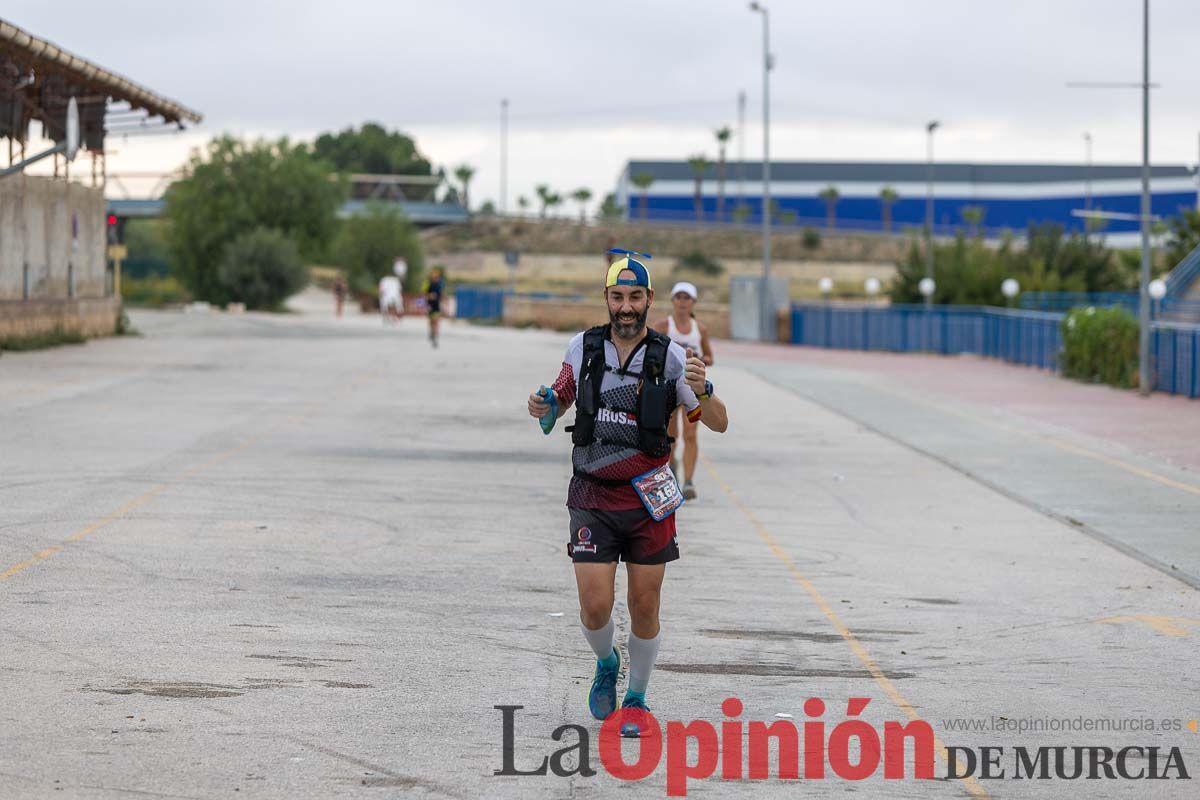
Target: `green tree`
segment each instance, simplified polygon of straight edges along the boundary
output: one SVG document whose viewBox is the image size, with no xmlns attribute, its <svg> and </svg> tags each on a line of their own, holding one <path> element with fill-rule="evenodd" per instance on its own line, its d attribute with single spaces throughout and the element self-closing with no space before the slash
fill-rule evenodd
<svg viewBox="0 0 1200 800">
<path fill-rule="evenodd" d="M 892 208 L 899 198 L 898 192 L 892 186 L 884 186 L 880 192 L 881 216 L 884 231 L 891 231 L 892 227 Z"/>
<path fill-rule="evenodd" d="M 551 200 L 555 195 L 547 184 L 540 184 L 534 187 L 541 205 L 539 214 L 540 218 L 545 219 L 547 215 L 547 211 L 552 206 Z"/>
<path fill-rule="evenodd" d="M 963 221 L 967 226 L 969 236 L 974 237 L 982 233 L 981 227 L 986 211 L 984 207 L 976 205 L 969 205 L 960 208 L 960 215 Z"/>
<path fill-rule="evenodd" d="M 343 185 L 330 180 L 329 165 L 313 157 L 304 145 L 293 145 L 286 139 L 245 143 L 225 135 L 211 140 L 203 154 L 195 153 L 185 167 L 184 177 L 172 183 L 165 194 L 171 264 L 175 275 L 195 298 L 223 305 L 231 299 L 219 280 L 217 270 L 228 244 L 242 234 L 256 228 L 275 229 L 295 241 L 302 259 L 313 261 L 323 258 L 336 227 L 336 212 L 344 197 Z"/>
<path fill-rule="evenodd" d="M 598 218 L 604 220 L 616 220 L 622 217 L 624 209 L 617 203 L 615 193 L 607 193 L 604 198 L 597 213 Z"/>
<path fill-rule="evenodd" d="M 276 309 L 289 297 L 307 286 L 309 276 L 294 242 L 280 231 L 256 228 L 240 235 L 226 247 L 217 271 L 218 280 L 230 301 L 242 302 L 250 309 Z"/>
<path fill-rule="evenodd" d="M 703 222 L 704 215 L 703 204 L 703 181 L 706 173 L 711 163 L 704 154 L 694 154 L 688 158 L 688 164 L 692 171 L 694 179 L 694 208 L 697 222 Z"/>
<path fill-rule="evenodd" d="M 424 271 L 424 255 L 417 228 L 393 207 L 371 203 L 365 213 L 344 220 L 333 248 L 334 263 L 345 271 L 350 285 L 361 291 L 375 291 L 379 279 L 390 273 L 396 257 L 403 258 L 409 266 L 404 282 L 409 290 L 419 285 Z"/>
<path fill-rule="evenodd" d="M 545 199 L 545 204 L 546 208 L 551 210 L 555 209 L 562 204 L 564 199 L 562 195 L 556 192 L 550 192 Z"/>
<path fill-rule="evenodd" d="M 468 211 L 470 210 L 469 197 L 469 183 L 475 173 L 475 169 L 469 165 L 463 164 L 455 169 L 454 174 L 462 186 L 462 204 Z"/>
<path fill-rule="evenodd" d="M 827 187 L 819 193 L 820 199 L 826 204 L 827 227 L 832 230 L 836 225 L 836 210 L 840 195 L 836 187 L 831 185 Z"/>
<path fill-rule="evenodd" d="M 529 207 L 530 203 L 529 199 L 525 195 L 520 195 L 517 199 L 517 203 L 520 210 L 522 216 L 526 213 Z"/>
<path fill-rule="evenodd" d="M 725 222 L 725 190 L 726 168 L 726 152 L 728 144 L 733 134 L 732 130 L 726 125 L 713 132 L 718 144 L 718 191 L 716 211 L 718 221 Z"/>
<path fill-rule="evenodd" d="M 428 176 L 433 174 L 430 162 L 420 155 L 412 138 L 400 132 L 390 132 L 377 123 L 369 122 L 356 131 L 352 126 L 336 134 L 326 133 L 319 136 L 313 146 L 314 154 L 319 158 L 328 161 L 340 172 L 353 173 L 418 175 Z"/>
<path fill-rule="evenodd" d="M 592 191 L 587 188 L 580 188 L 571 193 L 571 199 L 578 203 L 580 208 L 580 223 L 584 224 L 586 220 L 586 205 L 592 196 Z"/>
<path fill-rule="evenodd" d="M 635 187 L 640 190 L 640 216 L 643 221 L 647 219 L 648 190 L 655 180 L 652 174 L 642 172 L 635 174 L 631 177 L 631 181 Z"/>
<path fill-rule="evenodd" d="M 1200 210 L 1188 209 L 1181 209 L 1180 216 L 1169 218 L 1169 236 L 1167 242 L 1166 254 L 1168 262 L 1168 268 L 1172 268 L 1181 261 L 1193 250 L 1200 246 Z"/>
</svg>

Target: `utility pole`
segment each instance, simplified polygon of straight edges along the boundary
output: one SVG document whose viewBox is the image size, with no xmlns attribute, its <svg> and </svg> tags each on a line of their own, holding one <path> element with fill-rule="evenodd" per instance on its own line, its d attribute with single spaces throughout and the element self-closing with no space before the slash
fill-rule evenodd
<svg viewBox="0 0 1200 800">
<path fill-rule="evenodd" d="M 503 216 L 507 211 L 507 149 L 508 127 L 508 106 L 510 102 L 506 99 L 501 99 L 501 128 L 500 151 L 500 211 Z"/>
<path fill-rule="evenodd" d="M 762 14 L 763 24 L 763 150 L 762 173 L 763 190 L 762 199 L 762 233 L 763 263 L 761 287 L 761 325 L 763 341 L 773 341 L 777 338 L 775 331 L 774 311 L 768 296 L 771 260 L 771 206 L 769 128 L 769 74 L 774 64 L 769 45 L 769 13 L 767 7 L 755 0 L 750 3 L 750 10 Z"/>
<path fill-rule="evenodd" d="M 933 234 L 934 220 L 934 152 L 933 148 L 934 140 L 933 133 L 941 124 L 935 120 L 926 124 L 927 138 L 927 185 L 926 208 L 926 277 L 932 280 L 934 276 L 934 238 Z M 927 311 L 932 305 L 932 295 L 926 295 L 923 300 Z"/>
<path fill-rule="evenodd" d="M 1151 390 L 1150 339 L 1150 299 L 1148 290 L 1151 266 L 1150 235 L 1150 214 L 1151 210 L 1149 138 L 1150 134 L 1149 111 L 1150 84 L 1149 61 L 1149 0 L 1143 0 L 1143 63 L 1142 92 L 1142 186 L 1140 227 L 1141 231 L 1141 252 L 1139 320 L 1139 393 L 1143 396 L 1148 396 Z"/>
<path fill-rule="evenodd" d="M 746 92 L 740 89 L 738 96 L 738 208 L 742 207 L 744 203 L 744 170 L 745 154 L 744 156 Z"/>
<path fill-rule="evenodd" d="M 1092 148 L 1093 140 L 1091 132 L 1084 132 L 1083 136 L 1085 143 L 1085 210 L 1090 211 L 1092 207 Z"/>
</svg>

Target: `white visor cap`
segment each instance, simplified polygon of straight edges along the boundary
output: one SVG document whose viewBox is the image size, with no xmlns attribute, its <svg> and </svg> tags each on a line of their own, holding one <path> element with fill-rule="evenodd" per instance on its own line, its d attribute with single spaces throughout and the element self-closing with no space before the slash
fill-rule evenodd
<svg viewBox="0 0 1200 800">
<path fill-rule="evenodd" d="M 671 297 L 673 297 L 681 292 L 689 295 L 694 300 L 698 300 L 698 293 L 697 289 L 693 283 L 684 281 L 682 281 L 675 284 L 671 291 Z"/>
</svg>

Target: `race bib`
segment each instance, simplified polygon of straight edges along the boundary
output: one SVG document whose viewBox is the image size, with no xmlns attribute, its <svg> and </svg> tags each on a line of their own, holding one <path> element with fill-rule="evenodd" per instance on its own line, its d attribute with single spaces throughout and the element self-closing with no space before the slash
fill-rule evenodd
<svg viewBox="0 0 1200 800">
<path fill-rule="evenodd" d="M 631 483 L 647 510 L 655 521 L 661 521 L 676 511 L 684 502 L 678 483 L 668 465 L 664 464 L 632 479 Z"/>
</svg>

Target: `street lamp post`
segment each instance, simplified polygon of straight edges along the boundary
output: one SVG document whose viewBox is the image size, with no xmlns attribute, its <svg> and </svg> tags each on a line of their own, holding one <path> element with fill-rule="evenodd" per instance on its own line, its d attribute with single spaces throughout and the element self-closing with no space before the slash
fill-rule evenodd
<svg viewBox="0 0 1200 800">
<path fill-rule="evenodd" d="M 1092 207 L 1092 148 L 1093 140 L 1091 132 L 1084 132 L 1083 137 L 1085 144 L 1085 210 L 1090 211 Z"/>
<path fill-rule="evenodd" d="M 934 167 L 933 134 L 940 124 L 937 120 L 933 120 L 926 124 L 927 138 L 927 182 L 926 215 L 926 277 L 932 281 L 934 273 L 934 239 L 933 235 L 934 217 Z M 927 310 L 932 306 L 932 292 L 925 295 L 924 302 Z"/>
<path fill-rule="evenodd" d="M 1139 391 L 1142 396 L 1148 396 L 1151 390 L 1150 347 L 1150 300 L 1148 288 L 1151 268 L 1150 231 L 1151 198 L 1150 193 L 1149 117 L 1150 76 L 1149 71 L 1149 0 L 1143 0 L 1143 72 L 1142 87 L 1142 186 L 1140 227 L 1141 233 L 1141 251 L 1139 321 Z"/>
<path fill-rule="evenodd" d="M 501 128 L 500 151 L 500 211 L 502 215 L 506 214 L 507 208 L 507 149 L 508 127 L 508 99 L 501 99 Z"/>
<path fill-rule="evenodd" d="M 739 90 L 737 100 L 738 116 L 738 209 L 744 205 L 744 164 L 745 160 L 744 147 L 745 112 L 746 98 L 745 91 Z"/>
<path fill-rule="evenodd" d="M 1149 137 L 1150 132 L 1149 101 L 1150 88 L 1156 88 L 1150 83 L 1149 68 L 1149 0 L 1143 0 L 1143 76 L 1139 83 L 1072 82 L 1067 84 L 1068 88 L 1139 88 L 1142 93 L 1142 179 L 1140 212 L 1141 258 L 1139 285 L 1139 392 L 1143 396 L 1149 395 L 1151 389 L 1150 340 L 1150 299 L 1148 292 L 1151 259 L 1150 236 L 1151 212 Z M 1094 213 L 1089 218 L 1098 216 Z"/>
<path fill-rule="evenodd" d="M 772 333 L 774 328 L 773 311 L 768 295 L 768 287 L 770 274 L 771 248 L 770 232 L 771 226 L 770 213 L 771 203 L 769 138 L 769 74 L 773 66 L 769 43 L 769 12 L 765 5 L 754 0 L 749 5 L 750 11 L 762 14 L 763 26 L 763 150 L 762 173 L 763 190 L 762 197 L 762 231 L 763 265 L 760 295 L 761 305 L 761 337 L 763 341 L 772 341 L 775 337 Z"/>
</svg>

